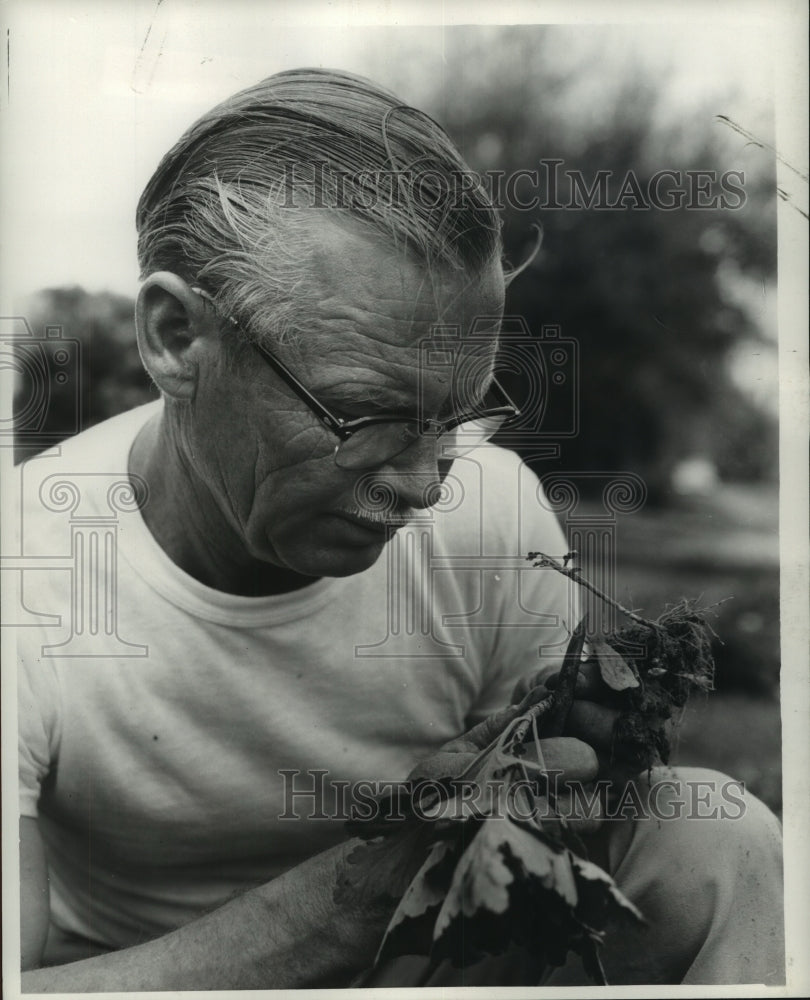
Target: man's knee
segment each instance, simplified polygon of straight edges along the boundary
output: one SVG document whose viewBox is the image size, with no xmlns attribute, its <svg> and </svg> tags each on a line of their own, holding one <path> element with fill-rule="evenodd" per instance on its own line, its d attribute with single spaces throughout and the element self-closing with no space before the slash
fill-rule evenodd
<svg viewBox="0 0 810 1000">
<path fill-rule="evenodd" d="M 108 946 L 87 939 L 63 930 L 51 921 L 49 928 L 46 945 L 41 963 L 42 967 L 62 965 L 108 953 L 114 949 Z"/>
<path fill-rule="evenodd" d="M 719 772 L 693 768 L 661 769 L 653 771 L 648 780 L 639 778 L 634 791 L 637 815 L 628 816 L 610 832 L 610 869 L 622 891 L 639 907 L 649 921 L 646 936 L 674 981 L 680 981 L 692 969 L 700 969 L 706 981 L 722 981 L 733 961 L 745 962 L 745 954 L 760 952 L 762 968 L 768 971 L 779 965 L 779 930 L 782 920 L 781 834 L 777 818 L 740 783 Z M 738 981 L 763 981 L 764 971 L 751 969 L 752 978 Z"/>
<path fill-rule="evenodd" d="M 781 833 L 778 821 L 768 808 L 739 782 L 719 772 L 695 768 L 659 768 L 636 780 L 634 791 L 623 793 L 622 806 L 623 829 L 613 831 L 610 867 L 614 874 L 631 862 L 638 867 L 649 851 L 652 865 L 649 875 L 658 879 L 669 876 L 710 885 L 721 879 L 756 877 L 759 872 L 767 872 L 770 878 L 781 863 Z"/>
<path fill-rule="evenodd" d="M 781 836 L 778 820 L 769 809 L 740 782 L 720 772 L 697 768 L 657 768 L 639 789 L 649 835 L 658 836 L 669 834 L 672 839 L 689 847 L 700 845 L 711 855 L 720 850 L 727 861 L 731 861 L 735 851 L 742 851 L 742 857 L 750 857 L 750 851 L 779 852 Z"/>
</svg>

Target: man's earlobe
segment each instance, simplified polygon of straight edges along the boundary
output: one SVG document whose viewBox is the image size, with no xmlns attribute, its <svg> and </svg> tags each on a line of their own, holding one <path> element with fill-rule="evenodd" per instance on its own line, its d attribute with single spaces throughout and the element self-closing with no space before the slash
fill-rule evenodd
<svg viewBox="0 0 810 1000">
<path fill-rule="evenodd" d="M 217 325 L 209 307 L 182 278 L 170 272 L 156 272 L 147 278 L 140 290 L 136 305 L 136 325 L 139 350 L 145 367 L 161 391 L 174 399 L 190 401 L 196 392 L 201 354 Z"/>
</svg>

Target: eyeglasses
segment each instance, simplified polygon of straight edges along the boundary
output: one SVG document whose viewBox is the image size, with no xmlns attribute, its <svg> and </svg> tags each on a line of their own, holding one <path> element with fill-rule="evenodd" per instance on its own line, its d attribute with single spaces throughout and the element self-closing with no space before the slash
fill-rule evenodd
<svg viewBox="0 0 810 1000">
<path fill-rule="evenodd" d="M 340 418 L 313 395 L 296 377 L 286 365 L 264 346 L 251 342 L 250 345 L 308 408 L 326 429 L 338 438 L 334 454 L 336 466 L 349 470 L 364 470 L 377 467 L 396 457 L 424 437 L 442 438 L 440 458 L 452 460 L 467 454 L 487 441 L 508 422 L 520 417 L 520 411 L 500 384 L 493 378 L 485 398 L 480 407 L 444 420 L 424 419 L 393 414 L 381 414 L 353 419 Z M 192 289 L 210 301 L 211 297 L 200 288 Z"/>
</svg>

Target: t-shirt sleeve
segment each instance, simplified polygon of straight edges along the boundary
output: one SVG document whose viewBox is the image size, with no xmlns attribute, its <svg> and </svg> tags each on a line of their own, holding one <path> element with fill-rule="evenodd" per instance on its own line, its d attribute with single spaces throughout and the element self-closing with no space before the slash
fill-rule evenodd
<svg viewBox="0 0 810 1000">
<path fill-rule="evenodd" d="M 19 784 L 21 816 L 37 817 L 41 785 L 55 764 L 58 744 L 58 696 L 56 679 L 51 665 L 22 654 L 18 661 Z"/>
<path fill-rule="evenodd" d="M 559 670 L 571 633 L 579 621 L 580 605 L 578 589 L 572 581 L 550 568 L 535 568 L 526 560 L 525 568 L 502 575 L 500 614 L 490 657 L 484 668 L 482 689 L 467 718 L 472 724 L 510 703 L 513 690 L 520 679 L 543 672 L 550 674 Z M 513 551 L 524 557 L 532 550 L 560 558 L 568 548 L 563 530 L 546 502 L 537 476 L 513 455 L 504 465 L 503 474 L 497 479 L 499 492 L 519 493 L 517 506 L 511 496 L 498 498 L 505 517 L 498 519 L 495 527 L 503 536 L 498 543 L 505 551 Z M 507 512 L 516 509 L 517 515 L 510 518 Z"/>
</svg>

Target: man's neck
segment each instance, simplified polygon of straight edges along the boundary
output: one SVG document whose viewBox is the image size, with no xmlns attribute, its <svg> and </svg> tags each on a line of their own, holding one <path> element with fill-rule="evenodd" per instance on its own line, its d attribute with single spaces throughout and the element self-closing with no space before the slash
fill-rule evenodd
<svg viewBox="0 0 810 1000">
<path fill-rule="evenodd" d="M 255 597 L 291 592 L 312 584 L 316 579 L 251 557 L 234 530 L 217 506 L 209 490 L 182 461 L 163 412 L 151 419 L 140 431 L 133 445 L 129 459 L 129 473 L 139 475 L 148 485 L 148 500 L 141 512 L 148 529 L 169 558 L 182 570 L 206 586 L 226 593 Z"/>
</svg>

